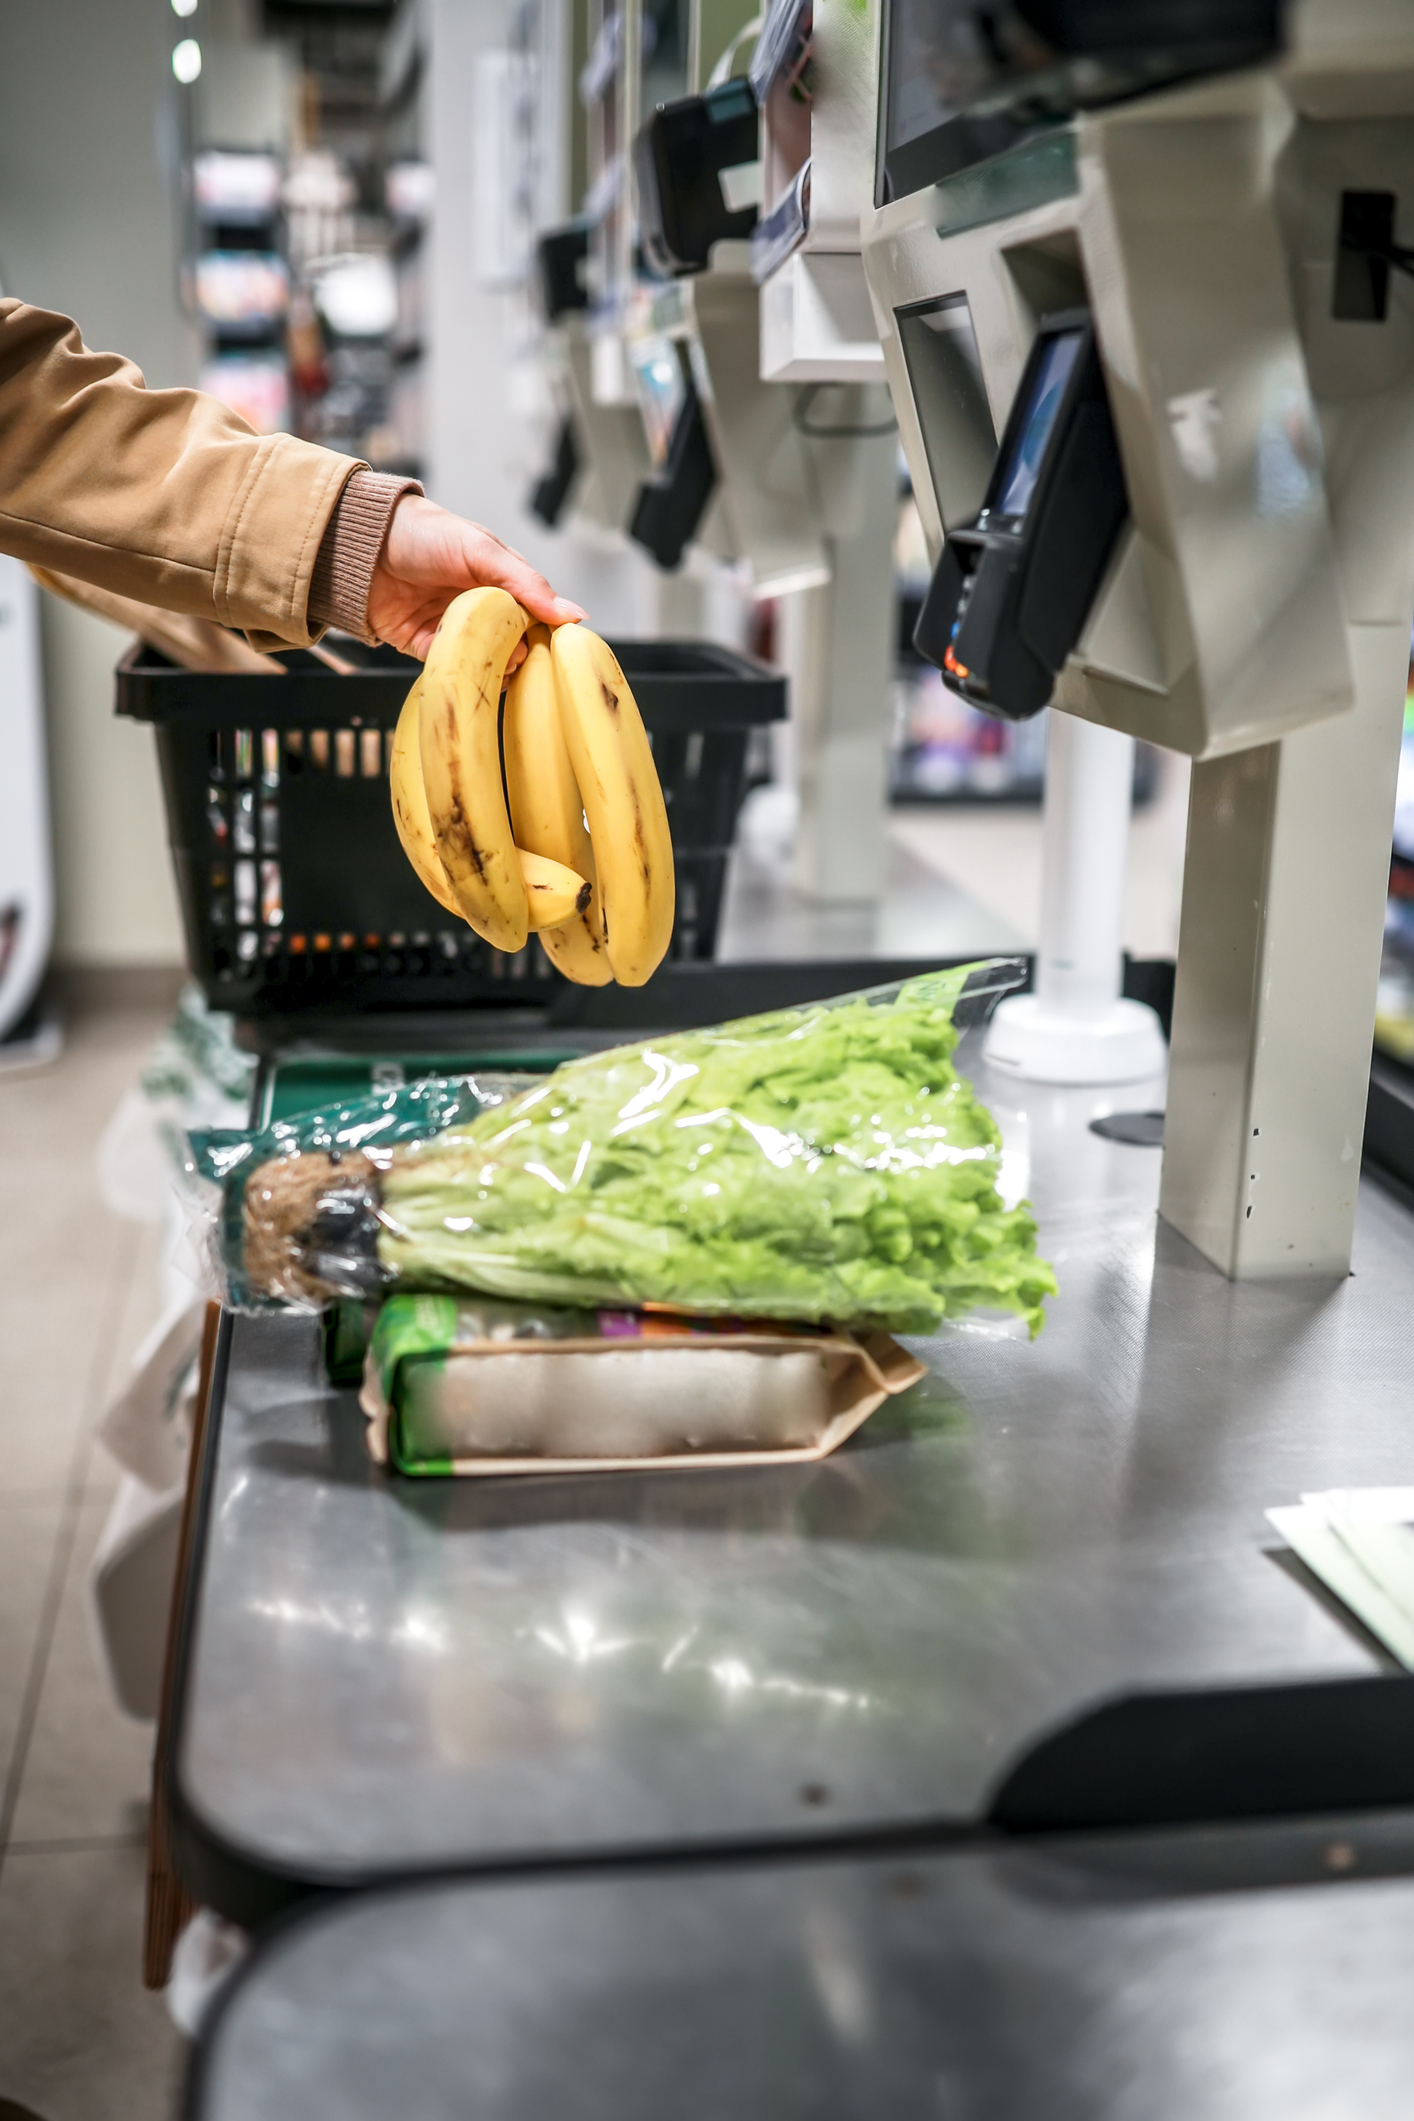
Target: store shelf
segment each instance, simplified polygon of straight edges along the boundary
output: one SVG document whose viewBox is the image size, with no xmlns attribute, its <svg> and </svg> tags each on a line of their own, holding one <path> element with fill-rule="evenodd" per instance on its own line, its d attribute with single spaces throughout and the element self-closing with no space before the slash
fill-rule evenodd
<svg viewBox="0 0 1414 2121">
<path fill-rule="evenodd" d="M 200 385 L 265 434 L 288 428 L 292 412 L 286 334 L 290 289 L 285 222 L 280 200 L 281 164 L 273 154 L 219 149 L 198 154 L 192 169 L 197 250 L 193 265 L 196 308 L 206 347 Z"/>
<path fill-rule="evenodd" d="M 415 2087 L 419 2113 L 509 2115 L 527 2121 L 773 2121 L 785 2112 L 823 2121 L 901 2121 L 930 2113 L 1012 2121 L 1312 2121 L 1337 2114 L 1384 2121 L 1407 2114 L 1414 2057 L 1407 1942 L 1414 1913 L 1414 1820 L 1340 1817 L 1297 1825 L 949 1850 L 906 1846 L 864 1858 L 482 1887 L 460 1880 L 372 1895 L 306 1917 L 255 1954 L 202 2033 L 188 2111 L 196 2121 L 274 2114 L 291 2121 L 383 2121 Z"/>
<path fill-rule="evenodd" d="M 1263 1510 L 1309 1489 L 1408 1481 L 1407 1310 L 1414 1255 L 1414 1217 L 1374 1184 L 1361 1188 L 1354 1277 L 1343 1283 L 1229 1284 L 1155 1219 L 1159 1156 L 1099 1139 L 1087 1124 L 1097 1112 L 1162 1103 L 1161 1083 L 1104 1096 L 993 1083 L 973 1064 L 1005 1130 L 1012 1177 L 1032 1198 L 1063 1292 L 1037 1344 L 965 1330 L 921 1345 L 935 1376 L 925 1394 L 874 1420 L 840 1455 L 809 1469 L 483 1482 L 399 1482 L 367 1462 L 356 1401 L 321 1385 L 316 1322 L 289 1315 L 235 1320 L 204 1475 L 198 1566 L 182 1640 L 172 1784 L 179 1863 L 200 1899 L 249 1922 L 313 1887 L 366 1885 L 407 1871 L 515 1867 L 973 1828 L 997 1809 L 1015 1825 L 1189 1818 L 1414 1797 L 1414 1687 L 1385 1675 L 1370 1642 L 1275 1560 Z"/>
</svg>

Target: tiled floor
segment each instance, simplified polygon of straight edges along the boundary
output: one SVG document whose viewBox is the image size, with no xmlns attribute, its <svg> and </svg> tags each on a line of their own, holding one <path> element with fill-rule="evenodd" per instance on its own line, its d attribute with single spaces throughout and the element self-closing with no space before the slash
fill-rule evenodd
<svg viewBox="0 0 1414 2121">
<path fill-rule="evenodd" d="M 136 1013 L 79 1019 L 61 1059 L 41 1072 L 0 1076 L 0 1633 L 0 2116 L 8 2100 L 48 2121 L 160 2121 L 174 2111 L 181 2045 L 161 2003 L 141 1987 L 141 1947 L 151 1730 L 125 1719 L 113 1704 L 89 1643 L 85 1572 L 114 1488 L 115 1470 L 93 1440 L 93 1424 L 157 1312 L 157 1230 L 113 1217 L 101 1204 L 93 1170 L 96 1140 L 161 1028 L 158 1015 Z"/>
</svg>

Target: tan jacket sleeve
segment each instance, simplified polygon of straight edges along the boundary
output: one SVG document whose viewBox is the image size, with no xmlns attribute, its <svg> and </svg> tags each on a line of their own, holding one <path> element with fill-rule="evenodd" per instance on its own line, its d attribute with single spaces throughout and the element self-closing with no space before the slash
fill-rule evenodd
<svg viewBox="0 0 1414 2121">
<path fill-rule="evenodd" d="M 214 398 L 189 390 L 148 390 L 136 366 L 119 356 L 89 351 L 71 320 L 23 303 L 0 300 L 0 551 L 126 596 L 247 630 L 259 645 L 308 645 L 313 638 L 307 615 L 311 579 L 326 524 L 359 461 L 285 435 L 261 436 Z"/>
</svg>

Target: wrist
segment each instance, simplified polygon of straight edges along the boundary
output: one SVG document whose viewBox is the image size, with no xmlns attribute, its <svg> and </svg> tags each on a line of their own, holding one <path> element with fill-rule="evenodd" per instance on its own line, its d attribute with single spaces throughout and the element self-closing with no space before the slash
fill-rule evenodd
<svg viewBox="0 0 1414 2121">
<path fill-rule="evenodd" d="M 398 505 L 409 495 L 422 495 L 418 481 L 377 473 L 360 465 L 346 482 L 327 523 L 314 568 L 308 602 L 308 622 L 312 631 L 334 625 L 371 645 L 379 639 L 368 620 L 369 595 Z"/>
</svg>

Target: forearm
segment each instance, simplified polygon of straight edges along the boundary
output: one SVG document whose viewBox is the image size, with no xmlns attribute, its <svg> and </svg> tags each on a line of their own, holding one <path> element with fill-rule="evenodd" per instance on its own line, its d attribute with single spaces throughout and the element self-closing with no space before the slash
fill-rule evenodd
<svg viewBox="0 0 1414 2121">
<path fill-rule="evenodd" d="M 316 563 L 330 518 L 358 462 L 288 436 L 259 436 L 217 401 L 194 391 L 148 391 L 137 368 L 118 356 L 90 352 L 68 319 L 16 302 L 0 302 L 0 550 L 128 596 L 246 629 L 256 636 L 302 645 L 312 637 L 308 607 Z"/>
<path fill-rule="evenodd" d="M 217 400 L 189 390 L 150 391 L 130 361 L 86 349 L 70 319 L 20 303 L 0 300 L 0 551 L 121 596 L 247 631 L 258 647 L 307 646 L 327 624 L 425 656 L 449 600 L 468 588 L 497 585 L 516 597 L 530 617 L 552 626 L 584 617 L 578 606 L 558 597 L 537 570 L 490 532 L 433 506 L 413 481 L 384 478 L 356 460 L 286 435 L 259 436 Z"/>
</svg>

